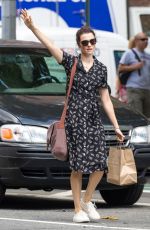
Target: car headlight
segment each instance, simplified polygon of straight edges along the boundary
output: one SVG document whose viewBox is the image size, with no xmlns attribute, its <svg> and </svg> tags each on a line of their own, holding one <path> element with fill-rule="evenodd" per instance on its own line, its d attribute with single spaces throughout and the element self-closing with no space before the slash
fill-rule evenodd
<svg viewBox="0 0 150 230">
<path fill-rule="evenodd" d="M 34 126 L 26 126 L 15 124 L 6 124 L 8 125 L 3 125 L 0 129 L 0 136 L 2 141 L 14 142 L 33 143 L 46 143 L 47 137 L 47 129 L 42 127 Z"/>
<path fill-rule="evenodd" d="M 133 129 L 131 136 L 130 142 L 133 143 L 149 143 L 150 141 L 150 126 L 141 126 L 143 127 L 138 127 Z"/>
</svg>

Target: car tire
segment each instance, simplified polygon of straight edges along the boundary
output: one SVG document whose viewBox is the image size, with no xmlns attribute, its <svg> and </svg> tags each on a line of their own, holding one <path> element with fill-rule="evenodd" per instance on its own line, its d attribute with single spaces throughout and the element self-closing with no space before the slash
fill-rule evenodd
<svg viewBox="0 0 150 230">
<path fill-rule="evenodd" d="M 100 193 L 102 197 L 108 205 L 114 206 L 125 205 L 132 205 L 137 202 L 137 200 L 141 197 L 144 187 L 145 186 L 140 184 L 137 184 L 133 185 L 128 186 L 130 187 L 120 189 L 108 190 L 100 190 Z"/>
<path fill-rule="evenodd" d="M 5 196 L 6 189 L 1 183 L 0 185 L 0 204 L 2 202 Z"/>
</svg>

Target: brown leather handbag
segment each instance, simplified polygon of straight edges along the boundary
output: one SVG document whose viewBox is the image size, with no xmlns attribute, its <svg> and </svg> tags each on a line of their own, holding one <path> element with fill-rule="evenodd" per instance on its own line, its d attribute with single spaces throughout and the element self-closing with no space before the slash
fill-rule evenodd
<svg viewBox="0 0 150 230">
<path fill-rule="evenodd" d="M 71 90 L 75 73 L 76 69 L 77 62 L 77 58 L 75 58 L 75 61 L 72 68 L 71 73 L 70 79 L 69 86 L 65 103 L 63 111 L 60 120 L 55 122 L 49 126 L 47 133 L 47 149 L 48 151 L 50 145 L 50 151 L 56 159 L 63 161 L 66 161 L 68 158 L 67 142 L 66 138 L 65 125 L 64 125 L 67 108 L 68 100 Z"/>
</svg>

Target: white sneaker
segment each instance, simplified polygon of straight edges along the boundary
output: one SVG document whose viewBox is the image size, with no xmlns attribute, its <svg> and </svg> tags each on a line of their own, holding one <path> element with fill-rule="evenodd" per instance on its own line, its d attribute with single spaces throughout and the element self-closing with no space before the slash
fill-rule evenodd
<svg viewBox="0 0 150 230">
<path fill-rule="evenodd" d="M 88 215 L 86 214 L 87 213 L 82 210 L 78 211 L 80 212 L 75 213 L 74 217 L 73 218 L 73 222 L 77 223 L 88 222 L 90 221 Z"/>
<path fill-rule="evenodd" d="M 81 201 L 81 205 L 82 209 L 86 212 L 90 220 L 95 221 L 101 220 L 100 219 L 100 214 L 97 212 L 96 208 L 92 202 L 85 203 L 82 199 Z"/>
</svg>

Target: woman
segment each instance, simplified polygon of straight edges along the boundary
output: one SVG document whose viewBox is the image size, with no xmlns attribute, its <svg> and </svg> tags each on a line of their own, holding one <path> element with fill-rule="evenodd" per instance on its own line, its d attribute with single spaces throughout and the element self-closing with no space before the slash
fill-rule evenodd
<svg viewBox="0 0 150 230">
<path fill-rule="evenodd" d="M 116 119 L 112 103 L 109 96 L 106 79 L 107 71 L 105 66 L 96 59 L 93 55 L 96 43 L 95 32 L 88 27 L 83 27 L 77 31 L 76 37 L 77 43 L 81 51 L 81 55 L 79 55 L 73 84 L 71 93 L 69 100 L 65 125 L 66 131 L 69 155 L 69 160 L 71 171 L 72 169 L 70 180 L 74 202 L 75 210 L 73 221 L 78 223 L 83 222 L 96 221 L 100 219 L 100 215 L 99 214 L 91 201 L 93 192 L 100 181 L 104 172 L 107 168 L 106 162 L 107 156 L 105 142 L 104 128 L 101 122 L 101 113 L 97 98 L 97 91 L 99 91 L 104 108 L 114 127 L 118 140 L 123 141 L 124 137 L 121 131 L 120 131 L 118 123 Z M 35 27 L 31 18 L 26 10 L 21 10 L 21 16 L 27 26 L 34 34 L 47 48 L 57 61 L 59 63 L 63 65 L 68 77 L 69 75 L 74 62 L 75 57 L 63 51 L 59 48 L 51 41 L 36 27 Z M 82 178 L 83 173 L 90 174 L 89 181 L 86 191 L 82 200 L 81 201 Z"/>
</svg>

